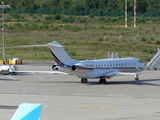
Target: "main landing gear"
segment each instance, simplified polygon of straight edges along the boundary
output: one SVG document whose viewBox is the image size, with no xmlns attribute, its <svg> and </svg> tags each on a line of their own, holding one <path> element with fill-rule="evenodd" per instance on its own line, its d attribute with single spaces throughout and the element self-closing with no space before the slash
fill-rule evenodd
<svg viewBox="0 0 160 120">
<path fill-rule="evenodd" d="M 106 79 L 104 78 L 100 78 L 99 83 L 102 84 L 106 84 Z"/>
<path fill-rule="evenodd" d="M 81 83 L 88 83 L 88 79 L 86 78 L 82 78 L 81 81 Z"/>
<path fill-rule="evenodd" d="M 100 78 L 99 83 L 102 84 L 106 84 L 107 82 L 105 78 Z M 81 81 L 81 83 L 88 83 L 88 79 L 86 78 L 82 78 Z M 137 73 L 135 76 L 135 80 L 138 81 L 139 79 L 139 77 Z"/>
<path fill-rule="evenodd" d="M 99 83 L 102 84 L 106 84 L 106 79 L 104 78 L 100 78 Z M 88 83 L 88 79 L 86 78 L 82 78 L 81 81 L 81 83 Z"/>
</svg>

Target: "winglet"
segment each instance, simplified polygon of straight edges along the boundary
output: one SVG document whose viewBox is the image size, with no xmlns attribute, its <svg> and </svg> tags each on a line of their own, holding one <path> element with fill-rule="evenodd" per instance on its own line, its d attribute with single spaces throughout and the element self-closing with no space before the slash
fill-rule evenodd
<svg viewBox="0 0 160 120">
<path fill-rule="evenodd" d="M 42 104 L 36 103 L 24 103 L 20 104 L 17 110 L 11 119 L 12 120 L 40 120 L 41 111 L 42 107 Z"/>
</svg>

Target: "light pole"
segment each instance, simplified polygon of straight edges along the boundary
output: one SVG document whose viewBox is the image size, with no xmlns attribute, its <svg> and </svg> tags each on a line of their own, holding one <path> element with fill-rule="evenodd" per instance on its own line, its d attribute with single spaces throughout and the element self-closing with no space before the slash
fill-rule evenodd
<svg viewBox="0 0 160 120">
<path fill-rule="evenodd" d="M 3 56 L 3 60 L 5 60 L 5 47 L 4 34 L 5 30 L 4 32 L 4 9 L 8 9 L 11 8 L 10 5 L 4 5 L 3 1 L 1 6 L 0 4 L 0 8 L 2 9 L 2 30 L 1 28 L 2 32 L 2 42 Z"/>
<path fill-rule="evenodd" d="M 134 0 L 134 28 L 136 28 L 136 0 Z"/>
<path fill-rule="evenodd" d="M 125 0 L 125 28 L 129 27 L 128 26 L 127 19 L 127 3 L 128 5 L 127 0 Z"/>
</svg>

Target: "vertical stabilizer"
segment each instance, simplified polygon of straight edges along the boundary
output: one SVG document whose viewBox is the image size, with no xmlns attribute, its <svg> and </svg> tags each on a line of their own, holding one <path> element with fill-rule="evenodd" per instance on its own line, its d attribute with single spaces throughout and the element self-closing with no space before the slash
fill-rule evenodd
<svg viewBox="0 0 160 120">
<path fill-rule="evenodd" d="M 40 120 L 41 111 L 42 107 L 42 104 L 32 103 L 24 103 L 20 104 L 17 110 L 11 119 L 12 120 Z"/>
<path fill-rule="evenodd" d="M 45 45 L 49 47 L 51 52 L 54 57 L 54 58 L 58 65 L 70 65 L 75 63 L 76 61 L 76 60 L 71 58 L 64 49 L 63 47 L 59 42 L 55 41 L 47 44 Z"/>
</svg>

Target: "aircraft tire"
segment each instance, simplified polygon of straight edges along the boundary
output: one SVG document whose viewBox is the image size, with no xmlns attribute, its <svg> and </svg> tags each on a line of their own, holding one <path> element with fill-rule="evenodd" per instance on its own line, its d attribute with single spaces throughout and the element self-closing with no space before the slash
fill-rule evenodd
<svg viewBox="0 0 160 120">
<path fill-rule="evenodd" d="M 81 83 L 88 83 L 88 82 L 87 78 L 82 78 L 81 81 Z"/>
<path fill-rule="evenodd" d="M 88 81 L 86 77 L 84 80 L 84 83 L 88 83 Z"/>
<path fill-rule="evenodd" d="M 138 79 L 140 78 L 135 78 L 136 81 L 140 80 Z"/>
<path fill-rule="evenodd" d="M 136 74 L 135 79 L 137 82 L 139 79 L 138 74 Z"/>
<path fill-rule="evenodd" d="M 106 79 L 105 78 L 101 78 L 99 81 L 100 84 L 106 84 Z"/>
</svg>

